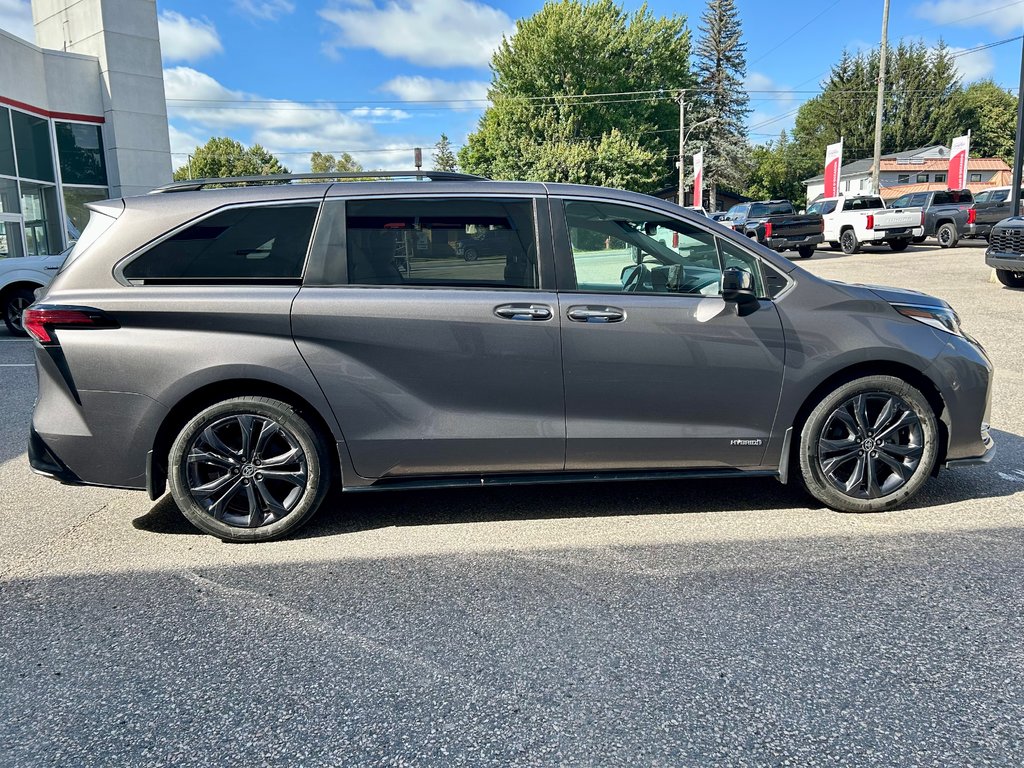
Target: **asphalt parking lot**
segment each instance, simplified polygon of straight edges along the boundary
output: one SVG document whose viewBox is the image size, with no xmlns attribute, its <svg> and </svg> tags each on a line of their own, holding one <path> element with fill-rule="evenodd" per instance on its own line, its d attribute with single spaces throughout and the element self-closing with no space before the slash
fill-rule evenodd
<svg viewBox="0 0 1024 768">
<path fill-rule="evenodd" d="M 950 250 L 922 246 L 898 255 L 882 249 L 851 256 L 823 252 L 801 265 L 826 278 L 909 287 L 948 298 L 997 367 L 992 417 L 999 453 L 991 465 L 940 474 L 905 510 L 868 516 L 834 514 L 775 481 L 646 483 L 394 493 L 335 498 L 296 539 L 260 545 L 228 545 L 194 532 L 167 497 L 153 504 L 141 493 L 61 486 L 29 472 L 23 449 L 35 385 L 29 342 L 0 337 L 0 765 L 830 765 L 1024 765 L 1024 295 L 993 282 L 976 243 Z"/>
</svg>

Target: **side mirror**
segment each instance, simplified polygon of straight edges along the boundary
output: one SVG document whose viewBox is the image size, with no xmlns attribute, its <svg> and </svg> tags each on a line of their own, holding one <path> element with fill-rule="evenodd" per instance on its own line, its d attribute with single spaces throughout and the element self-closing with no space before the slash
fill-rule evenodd
<svg viewBox="0 0 1024 768">
<path fill-rule="evenodd" d="M 728 302 L 734 302 L 741 306 L 754 304 L 758 301 L 754 285 L 753 275 L 747 270 L 737 267 L 728 267 L 723 271 L 722 282 L 722 299 Z"/>
<path fill-rule="evenodd" d="M 644 233 L 648 236 L 654 237 L 658 233 L 659 225 L 655 222 L 645 222 L 644 227 Z"/>
</svg>

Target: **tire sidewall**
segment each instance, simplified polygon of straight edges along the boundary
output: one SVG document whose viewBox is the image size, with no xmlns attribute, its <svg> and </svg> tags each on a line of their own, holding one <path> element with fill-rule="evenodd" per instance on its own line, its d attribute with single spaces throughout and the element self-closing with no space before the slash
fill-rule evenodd
<svg viewBox="0 0 1024 768">
<path fill-rule="evenodd" d="M 841 234 L 840 243 L 843 253 L 849 255 L 856 253 L 859 245 L 855 232 L 852 230 L 846 230 Z"/>
<path fill-rule="evenodd" d="M 936 238 L 941 248 L 949 248 L 953 247 L 957 244 L 958 240 L 956 229 L 953 225 L 948 223 L 941 226 L 938 231 L 936 237 Z M 944 231 L 949 233 L 947 242 L 943 242 L 943 233 Z"/>
<path fill-rule="evenodd" d="M 8 294 L 4 299 L 2 309 L 4 323 L 11 335 L 22 337 L 28 335 L 24 328 L 12 325 L 8 317 L 8 311 L 11 303 L 20 298 L 27 298 L 30 305 L 35 300 L 34 292 L 24 289 L 17 289 Z"/>
<path fill-rule="evenodd" d="M 168 459 L 168 483 L 175 502 L 189 522 L 202 531 L 227 541 L 250 542 L 268 541 L 285 535 L 303 525 L 316 511 L 327 492 L 330 476 L 328 455 L 322 439 L 303 417 L 286 403 L 265 397 L 238 397 L 218 403 L 203 410 L 184 426 L 173 442 Z M 226 416 L 243 413 L 262 416 L 272 419 L 290 431 L 306 454 L 308 480 L 305 494 L 295 508 L 279 521 L 257 528 L 235 527 L 214 519 L 194 500 L 188 490 L 186 452 L 194 437 L 209 424 Z"/>
<path fill-rule="evenodd" d="M 938 456 L 940 435 L 937 418 L 930 404 L 919 390 L 901 379 L 890 376 L 868 376 L 843 384 L 824 397 L 809 415 L 801 431 L 799 450 L 801 476 L 808 492 L 827 506 L 838 511 L 860 513 L 884 511 L 899 506 L 917 493 L 930 476 Z M 858 499 L 847 496 L 832 486 L 824 476 L 817 458 L 819 438 L 829 416 L 837 406 L 855 395 L 869 392 L 883 392 L 896 395 L 912 408 L 920 421 L 923 433 L 924 451 L 916 471 L 907 483 L 889 495 L 873 499 Z"/>
<path fill-rule="evenodd" d="M 1004 286 L 1017 289 L 1024 288 L 1024 273 L 1020 273 L 1009 270 L 998 269 L 997 272 L 997 277 Z"/>
</svg>

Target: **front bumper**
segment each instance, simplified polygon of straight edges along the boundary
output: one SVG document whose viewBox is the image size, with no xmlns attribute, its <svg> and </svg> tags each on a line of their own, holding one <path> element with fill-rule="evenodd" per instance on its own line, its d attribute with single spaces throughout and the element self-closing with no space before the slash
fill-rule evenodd
<svg viewBox="0 0 1024 768">
<path fill-rule="evenodd" d="M 948 460 L 946 461 L 944 466 L 949 469 L 987 464 L 993 459 L 996 454 L 997 449 L 994 441 L 988 433 L 988 429 L 983 427 L 983 438 L 986 442 L 988 446 L 984 452 L 980 456 Z"/>
<path fill-rule="evenodd" d="M 1024 272 L 1024 254 L 996 251 L 990 249 L 985 256 L 985 264 L 996 269 L 1006 270 L 1014 272 Z"/>
</svg>

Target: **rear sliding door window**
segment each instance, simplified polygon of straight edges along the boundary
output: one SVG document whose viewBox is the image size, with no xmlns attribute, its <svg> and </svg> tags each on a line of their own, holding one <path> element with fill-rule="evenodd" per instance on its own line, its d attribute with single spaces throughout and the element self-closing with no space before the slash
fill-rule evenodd
<svg viewBox="0 0 1024 768">
<path fill-rule="evenodd" d="M 299 205 L 242 207 L 223 211 L 200 221 L 158 244 L 126 266 L 122 272 L 126 279 L 136 284 L 261 283 L 299 282 L 319 204 L 309 203 Z"/>
<path fill-rule="evenodd" d="M 448 199 L 389 199 L 383 200 L 348 201 L 346 228 L 348 283 L 356 285 L 534 288 L 538 285 L 537 252 L 532 202 L 528 200 Z"/>
</svg>

